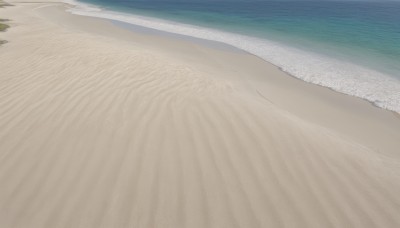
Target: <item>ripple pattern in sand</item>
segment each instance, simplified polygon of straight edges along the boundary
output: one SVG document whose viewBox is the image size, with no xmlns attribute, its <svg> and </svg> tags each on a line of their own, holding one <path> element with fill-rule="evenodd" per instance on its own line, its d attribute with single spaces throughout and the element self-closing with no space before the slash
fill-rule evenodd
<svg viewBox="0 0 400 228">
<path fill-rule="evenodd" d="M 336 134 L 293 117 L 261 99 L 236 90 L 234 85 L 181 64 L 134 48 L 125 42 L 117 45 L 101 38 L 95 41 L 90 35 L 57 30 L 51 26 L 44 28 L 32 24 L 32 29 L 25 32 L 21 29 L 19 38 L 2 48 L 0 56 L 0 201 L 0 227 L 10 228 L 59 227 L 164 227 L 228 227 L 328 227 L 400 227 L 399 165 L 363 147 L 345 140 Z M 46 35 L 46 41 L 37 41 L 43 36 L 33 29 L 41 29 Z"/>
</svg>

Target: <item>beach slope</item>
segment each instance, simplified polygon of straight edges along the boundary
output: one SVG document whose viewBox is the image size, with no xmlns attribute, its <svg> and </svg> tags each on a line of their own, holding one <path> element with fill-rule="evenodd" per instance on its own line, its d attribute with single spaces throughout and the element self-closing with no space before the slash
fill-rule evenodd
<svg viewBox="0 0 400 228">
<path fill-rule="evenodd" d="M 10 42 L 0 47 L 0 228 L 111 227 L 159 228 L 252 227 L 330 227 L 389 228 L 400 227 L 400 165 L 397 159 L 387 156 L 336 131 L 297 116 L 264 97 L 251 93 L 222 69 L 221 65 L 204 67 L 199 59 L 209 59 L 207 48 L 192 44 L 196 58 L 186 55 L 187 61 L 181 61 L 182 51 L 178 54 L 141 45 L 140 40 L 125 39 L 122 33 L 120 39 L 103 35 L 112 24 L 108 23 L 99 30 L 87 21 L 78 16 L 64 23 L 52 21 L 60 8 L 65 10 L 66 5 L 59 3 L 16 3 L 11 7 L 1 9 L 2 17 L 9 18 L 11 27 L 3 36 Z M 174 41 L 178 50 L 181 41 Z M 230 55 L 245 55 L 233 51 Z"/>
</svg>

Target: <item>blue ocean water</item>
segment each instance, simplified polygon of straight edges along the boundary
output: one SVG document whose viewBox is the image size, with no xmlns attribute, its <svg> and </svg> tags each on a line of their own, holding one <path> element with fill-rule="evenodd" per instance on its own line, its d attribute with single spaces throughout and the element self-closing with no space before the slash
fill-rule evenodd
<svg viewBox="0 0 400 228">
<path fill-rule="evenodd" d="M 96 11 L 89 7 L 79 7 L 74 13 L 103 17 L 183 34 L 227 43 L 255 54 L 276 65 L 294 76 L 313 83 L 329 87 L 338 91 L 366 99 L 381 107 L 400 112 L 400 2 L 327 1 L 209 1 L 168 1 L 104 0 L 83 0 L 97 7 Z"/>
</svg>

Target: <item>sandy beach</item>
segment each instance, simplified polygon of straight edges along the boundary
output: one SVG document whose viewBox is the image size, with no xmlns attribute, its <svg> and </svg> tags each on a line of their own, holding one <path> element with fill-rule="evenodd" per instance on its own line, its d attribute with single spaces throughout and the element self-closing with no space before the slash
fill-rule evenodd
<svg viewBox="0 0 400 228">
<path fill-rule="evenodd" d="M 186 39 L 145 33 L 123 28 L 108 20 L 74 15 L 65 11 L 72 5 L 56 2 L 7 1 L 14 6 L 0 8 L 1 18 L 9 19 L 10 29 L 0 34 L 0 39 L 9 41 L 0 46 L 0 228 L 54 228 L 58 227 L 87 228 L 112 227 L 159 228 L 252 227 L 325 228 L 333 227 L 382 228 L 400 227 L 400 114 L 378 108 L 363 100 L 295 79 L 257 57 L 234 48 L 216 44 L 208 45 Z"/>
</svg>

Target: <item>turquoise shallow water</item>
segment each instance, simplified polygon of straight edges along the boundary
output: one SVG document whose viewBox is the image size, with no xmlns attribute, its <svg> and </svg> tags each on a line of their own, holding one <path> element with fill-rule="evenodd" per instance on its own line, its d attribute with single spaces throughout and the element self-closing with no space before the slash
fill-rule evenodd
<svg viewBox="0 0 400 228">
<path fill-rule="evenodd" d="M 140 23 L 145 26 L 228 43 L 257 55 L 277 65 L 294 76 L 313 83 L 329 87 L 341 92 L 367 99 L 379 106 L 400 112 L 400 2 L 363 2 L 295 1 L 249 1 L 245 2 L 229 1 L 217 2 L 213 1 L 191 2 L 112 0 L 85 0 L 84 2 L 96 5 L 103 10 L 89 13 L 93 16 L 99 16 L 131 22 L 127 17 L 137 15 L 145 16 Z M 118 12 L 123 13 L 125 20 L 121 16 L 115 17 Z M 207 32 L 204 28 L 211 28 L 213 33 Z M 306 62 L 295 58 L 309 58 Z M 162 21 L 152 20 L 152 18 L 164 19 Z M 86 9 L 80 8 L 80 14 Z M 215 31 L 223 31 L 221 35 Z"/>
<path fill-rule="evenodd" d="M 386 70 L 393 72 L 394 76 L 400 76 L 400 2 L 350 2 L 300 1 L 291 2 L 289 1 L 237 2 L 228 1 L 222 2 L 207 1 L 199 2 L 141 1 L 111 0 L 84 0 L 88 2 L 98 4 L 115 10 L 162 18 L 235 32 L 284 42 L 288 44 L 329 54 L 350 58 L 354 55 L 353 61 L 362 58 L 360 62 L 374 65 L 381 70 L 390 68 Z"/>
</svg>

